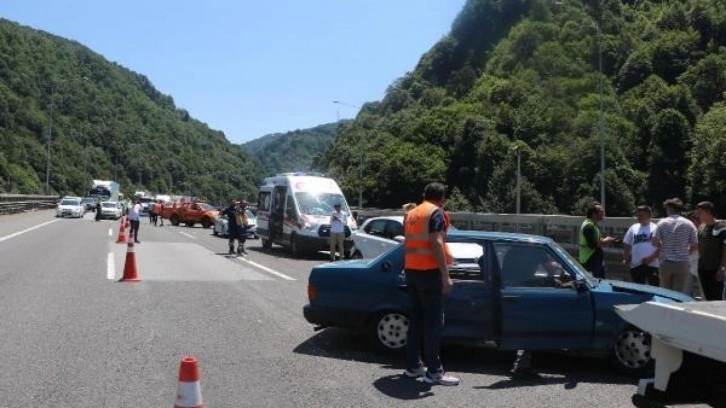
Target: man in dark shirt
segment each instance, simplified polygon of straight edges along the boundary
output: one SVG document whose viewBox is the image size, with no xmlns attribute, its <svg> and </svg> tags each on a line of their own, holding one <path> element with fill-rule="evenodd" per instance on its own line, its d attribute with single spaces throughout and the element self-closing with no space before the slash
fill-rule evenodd
<svg viewBox="0 0 726 408">
<path fill-rule="evenodd" d="M 616 241 L 614 237 L 603 237 L 597 224 L 604 219 L 605 213 L 604 207 L 597 202 L 593 202 L 588 207 L 586 214 L 587 217 L 581 226 L 579 244 L 580 244 L 579 257 L 580 263 L 597 278 L 605 278 L 604 255 L 602 247 Z"/>
<path fill-rule="evenodd" d="M 228 225 L 229 251 L 230 256 L 235 254 L 235 240 L 237 240 L 239 235 L 239 229 L 237 221 L 237 205 L 234 199 L 230 198 L 229 201 L 229 206 L 224 209 L 222 213 L 227 217 Z"/>
<path fill-rule="evenodd" d="M 724 288 L 723 280 L 726 269 L 726 222 L 717 222 L 715 217 L 713 202 L 705 201 L 697 205 L 698 217 L 701 223 L 698 228 L 698 249 L 699 253 L 698 268 L 699 279 L 701 284 L 704 296 L 706 300 L 722 300 L 723 296 Z"/>
</svg>

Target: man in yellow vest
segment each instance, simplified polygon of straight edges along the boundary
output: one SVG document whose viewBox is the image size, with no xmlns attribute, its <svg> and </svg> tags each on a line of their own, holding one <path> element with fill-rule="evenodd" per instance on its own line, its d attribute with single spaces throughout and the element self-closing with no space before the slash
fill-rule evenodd
<svg viewBox="0 0 726 408">
<path fill-rule="evenodd" d="M 605 212 L 604 207 L 598 202 L 593 202 L 588 207 L 586 214 L 586 218 L 581 225 L 579 237 L 579 261 L 585 269 L 592 273 L 596 278 L 605 278 L 606 276 L 604 265 L 604 254 L 602 248 L 617 240 L 616 238 L 608 236 L 603 238 L 597 222 L 604 220 Z"/>
<path fill-rule="evenodd" d="M 449 276 L 448 267 L 452 258 L 445 240 L 449 224 L 448 217 L 442 208 L 444 202 L 446 187 L 440 183 L 430 183 L 425 188 L 423 196 L 424 201 L 405 215 L 405 278 L 411 304 L 409 329 L 407 339 L 407 367 L 404 374 L 409 377 L 414 378 L 423 376 L 427 384 L 458 385 L 460 380 L 445 373 L 439 357 L 440 342 L 443 325 L 443 296 L 448 294 L 452 289 L 453 283 Z M 422 342 L 425 367 L 421 360 Z"/>
</svg>

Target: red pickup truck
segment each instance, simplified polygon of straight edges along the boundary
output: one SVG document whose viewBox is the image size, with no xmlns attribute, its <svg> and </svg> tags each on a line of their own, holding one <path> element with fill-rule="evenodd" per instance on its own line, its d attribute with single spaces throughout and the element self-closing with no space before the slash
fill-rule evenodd
<svg viewBox="0 0 726 408">
<path fill-rule="evenodd" d="M 182 223 L 186 224 L 188 227 L 192 227 L 197 223 L 201 223 L 203 228 L 210 228 L 214 223 L 215 218 L 218 216 L 218 211 L 212 206 L 206 203 L 200 202 L 194 202 L 192 203 L 184 203 L 164 207 L 161 214 L 162 218 L 170 220 L 172 225 L 177 226 Z"/>
</svg>

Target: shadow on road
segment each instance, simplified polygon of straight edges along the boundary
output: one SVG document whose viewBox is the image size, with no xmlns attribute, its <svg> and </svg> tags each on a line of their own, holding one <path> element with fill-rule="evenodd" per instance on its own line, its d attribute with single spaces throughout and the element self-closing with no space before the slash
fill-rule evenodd
<svg viewBox="0 0 726 408">
<path fill-rule="evenodd" d="M 496 390 L 512 388 L 562 384 L 565 389 L 574 389 L 581 383 L 626 384 L 636 385 L 638 380 L 616 373 L 606 361 L 564 355 L 560 353 L 533 353 L 533 368 L 540 373 L 541 378 L 533 380 L 512 380 L 508 375 L 515 357 L 515 352 L 446 344 L 442 349 L 441 355 L 447 371 L 454 373 L 480 374 L 501 377 L 498 381 L 482 378 L 481 384 L 474 384 L 471 388 Z M 377 352 L 364 335 L 350 331 L 334 328 L 328 328 L 314 335 L 294 349 L 295 353 L 375 364 L 382 368 L 404 370 L 405 366 L 404 354 L 388 354 Z M 399 375 L 388 375 L 378 379 L 373 384 L 380 392 L 397 399 L 408 400 L 424 398 L 431 394 L 427 384 Z"/>
</svg>

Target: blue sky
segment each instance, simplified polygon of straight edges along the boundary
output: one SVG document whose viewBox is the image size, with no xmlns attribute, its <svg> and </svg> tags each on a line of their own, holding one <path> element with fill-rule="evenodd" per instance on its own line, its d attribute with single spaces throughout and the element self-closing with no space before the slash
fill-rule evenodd
<svg viewBox="0 0 726 408">
<path fill-rule="evenodd" d="M 304 128 L 336 120 L 338 112 L 341 118 L 354 117 L 358 109 L 332 104 L 334 99 L 358 106 L 368 101 L 380 100 L 389 83 L 413 69 L 422 54 L 447 32 L 466 0 L 210 0 L 206 1 L 174 0 L 8 0 L 0 2 L 0 15 L 10 20 L 80 42 L 106 57 L 148 77 L 161 92 L 173 96 L 176 104 L 213 128 L 224 131 L 230 141 L 240 143 L 271 133 Z"/>
</svg>

